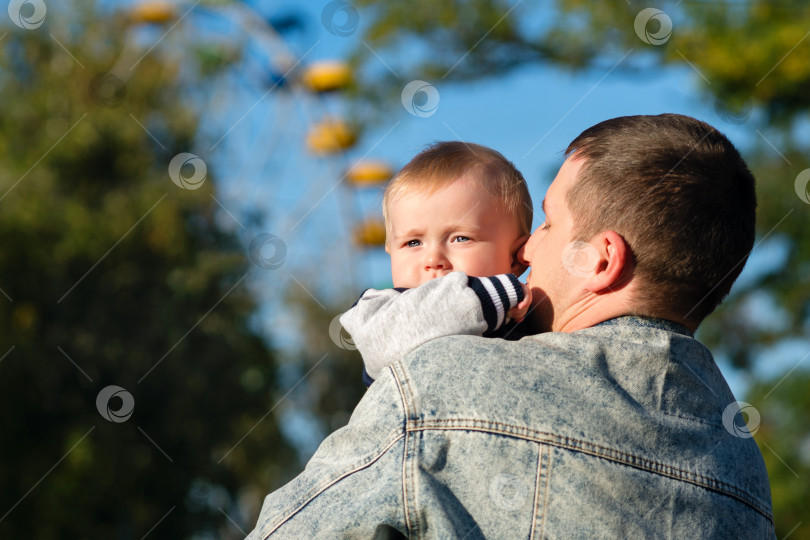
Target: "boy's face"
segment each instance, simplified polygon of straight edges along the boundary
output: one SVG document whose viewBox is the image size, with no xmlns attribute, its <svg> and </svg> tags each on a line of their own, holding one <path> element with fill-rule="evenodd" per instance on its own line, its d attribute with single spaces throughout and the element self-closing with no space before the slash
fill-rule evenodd
<svg viewBox="0 0 810 540">
<path fill-rule="evenodd" d="M 529 235 L 521 235 L 515 216 L 508 214 L 490 193 L 477 185 L 468 174 L 434 193 L 417 193 L 401 195 L 389 203 L 388 213 L 390 233 L 385 249 L 391 256 L 393 287 L 413 288 L 431 279 L 445 275 L 453 271 L 462 271 L 469 275 L 479 277 L 512 272 L 519 274 L 525 269 L 514 257 Z"/>
</svg>

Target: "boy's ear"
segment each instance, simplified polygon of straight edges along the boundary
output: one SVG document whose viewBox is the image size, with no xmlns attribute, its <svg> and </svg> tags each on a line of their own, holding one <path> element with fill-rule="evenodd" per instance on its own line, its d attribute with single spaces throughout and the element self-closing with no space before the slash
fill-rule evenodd
<svg viewBox="0 0 810 540">
<path fill-rule="evenodd" d="M 528 240 L 531 235 L 529 234 L 524 234 L 515 240 L 510 247 L 510 252 L 512 260 L 511 267 L 511 271 L 515 276 L 520 277 L 528 267 L 520 262 L 518 259 L 518 252 Z"/>
<path fill-rule="evenodd" d="M 615 231 L 609 230 L 600 234 L 596 242 L 590 242 L 591 245 L 597 243 L 598 259 L 596 266 L 584 284 L 586 290 L 595 293 L 605 292 L 620 286 L 626 269 L 632 264 L 631 258 L 631 251 L 624 238 Z"/>
</svg>

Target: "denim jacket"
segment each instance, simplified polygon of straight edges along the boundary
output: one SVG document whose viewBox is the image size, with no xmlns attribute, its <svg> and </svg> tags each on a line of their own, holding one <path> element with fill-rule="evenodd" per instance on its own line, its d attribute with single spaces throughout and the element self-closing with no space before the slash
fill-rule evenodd
<svg viewBox="0 0 810 540">
<path fill-rule="evenodd" d="M 547 333 L 514 341 L 468 336 L 443 337 L 429 342 L 384 370 L 359 403 L 347 425 L 326 438 L 299 477 L 267 496 L 251 540 L 270 538 L 605 538 L 774 538 L 768 477 L 759 450 L 747 430 L 724 428 L 724 413 L 735 400 L 708 350 L 683 327 L 672 322 L 634 317 L 621 317 L 574 333 Z"/>
</svg>

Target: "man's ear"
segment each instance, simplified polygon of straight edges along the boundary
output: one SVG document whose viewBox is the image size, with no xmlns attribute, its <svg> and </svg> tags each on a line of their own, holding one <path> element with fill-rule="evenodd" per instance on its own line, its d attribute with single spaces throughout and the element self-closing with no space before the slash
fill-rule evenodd
<svg viewBox="0 0 810 540">
<path fill-rule="evenodd" d="M 515 240 L 510 247 L 510 252 L 512 260 L 511 271 L 515 276 L 520 277 L 528 267 L 520 262 L 518 259 L 518 252 L 528 240 L 531 235 L 529 234 L 524 234 Z"/>
<path fill-rule="evenodd" d="M 631 258 L 631 251 L 624 238 L 614 231 L 609 230 L 600 234 L 589 243 L 596 248 L 599 256 L 598 261 L 590 276 L 586 280 L 584 284 L 585 289 L 593 293 L 598 294 L 617 287 L 621 284 L 626 269 L 632 264 Z"/>
</svg>

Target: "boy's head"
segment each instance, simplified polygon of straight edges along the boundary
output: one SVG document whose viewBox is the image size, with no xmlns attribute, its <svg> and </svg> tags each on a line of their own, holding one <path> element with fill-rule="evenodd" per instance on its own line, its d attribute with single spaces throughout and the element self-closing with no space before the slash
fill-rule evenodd
<svg viewBox="0 0 810 540">
<path fill-rule="evenodd" d="M 510 272 L 521 274 L 525 268 L 517 261 L 516 254 L 531 232 L 533 209 L 526 182 L 520 172 L 497 151 L 478 145 L 460 142 L 443 142 L 432 145 L 412 159 L 390 182 L 383 197 L 383 212 L 386 228 L 386 250 L 391 256 L 392 275 L 394 287 L 415 287 L 433 278 L 458 270 L 473 276 L 484 276 Z"/>
</svg>

